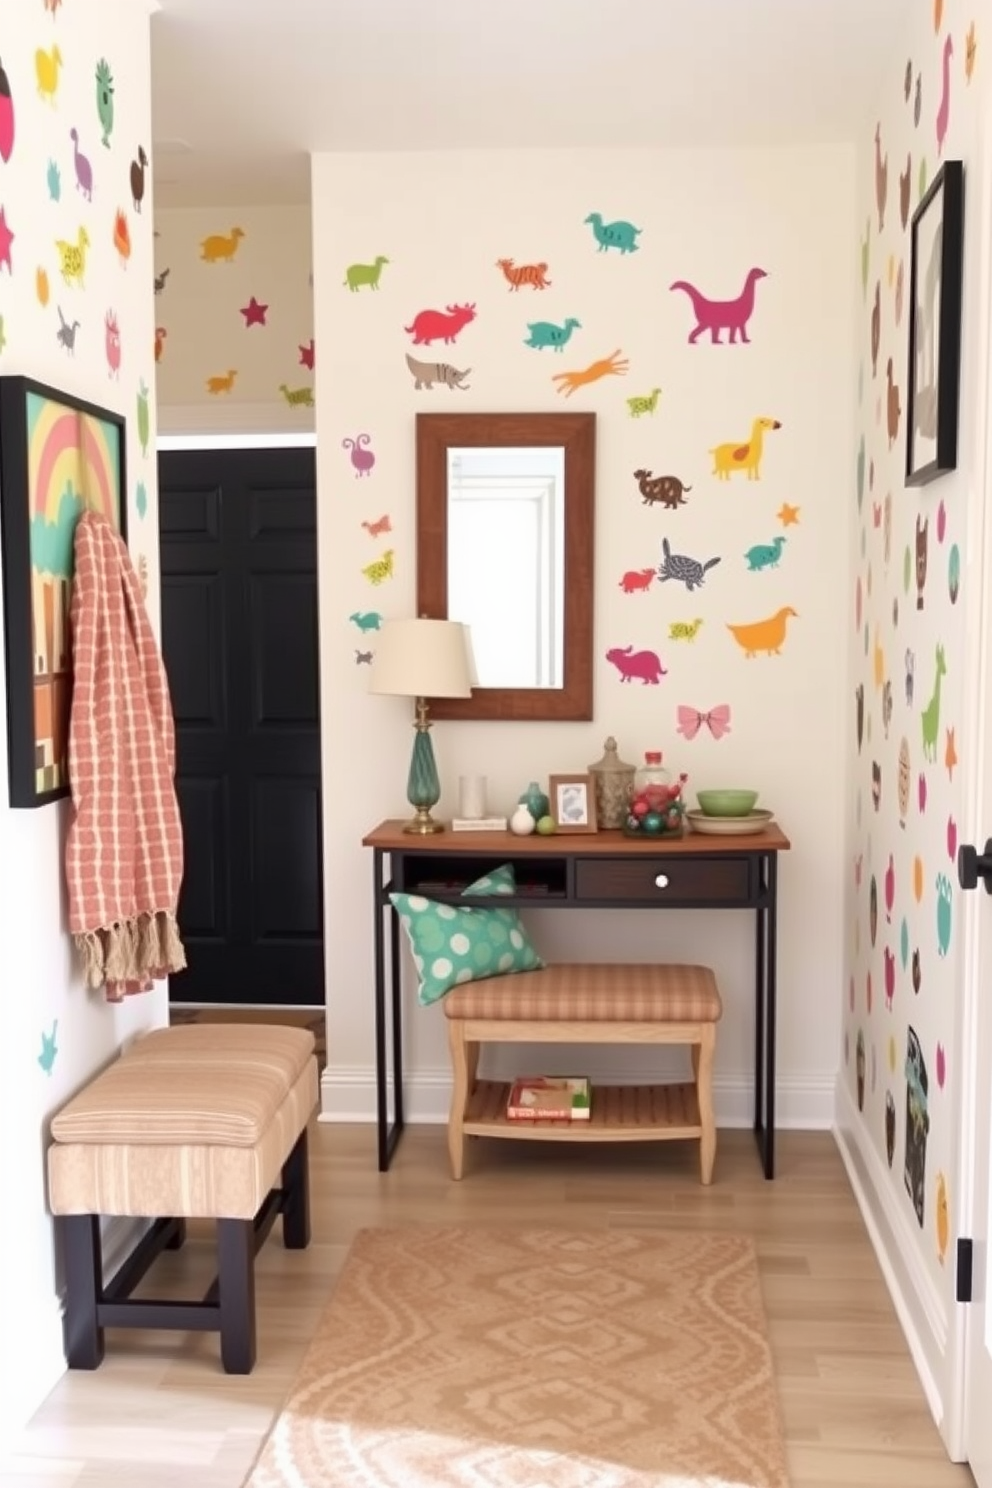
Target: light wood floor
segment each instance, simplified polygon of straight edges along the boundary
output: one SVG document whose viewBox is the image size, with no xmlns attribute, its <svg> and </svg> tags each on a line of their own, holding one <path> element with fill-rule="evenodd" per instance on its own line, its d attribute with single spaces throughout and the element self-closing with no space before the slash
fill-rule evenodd
<svg viewBox="0 0 992 1488">
<path fill-rule="evenodd" d="M 362 1226 L 440 1223 L 723 1229 L 750 1233 L 757 1244 L 795 1488 L 973 1488 L 969 1471 L 947 1462 L 831 1137 L 819 1134 L 786 1134 L 780 1138 L 779 1177 L 764 1182 L 749 1134 L 721 1133 L 713 1188 L 698 1185 L 694 1146 L 567 1148 L 519 1143 L 472 1142 L 463 1182 L 449 1180 L 443 1128 L 416 1128 L 406 1131 L 389 1174 L 376 1173 L 371 1127 L 319 1126 L 312 1139 L 313 1244 L 307 1253 L 283 1251 L 277 1227 L 258 1259 L 259 1363 L 250 1378 L 230 1378 L 220 1373 L 215 1335 L 110 1333 L 107 1360 L 98 1372 L 67 1374 L 35 1417 L 15 1459 L 0 1464 L 0 1484 L 12 1488 L 239 1488 L 281 1403 L 355 1231 Z M 210 1240 L 204 1236 L 161 1258 L 151 1276 L 152 1291 L 208 1282 L 213 1273 Z"/>
</svg>

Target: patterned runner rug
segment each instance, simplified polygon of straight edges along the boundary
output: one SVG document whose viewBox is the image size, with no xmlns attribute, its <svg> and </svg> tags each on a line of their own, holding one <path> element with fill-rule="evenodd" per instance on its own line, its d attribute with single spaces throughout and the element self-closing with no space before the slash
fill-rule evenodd
<svg viewBox="0 0 992 1488">
<path fill-rule="evenodd" d="M 686 1233 L 410 1227 L 359 1231 L 290 1394 L 245 1488 L 788 1488 L 785 1452 L 754 1249 L 745 1236 Z"/>
</svg>

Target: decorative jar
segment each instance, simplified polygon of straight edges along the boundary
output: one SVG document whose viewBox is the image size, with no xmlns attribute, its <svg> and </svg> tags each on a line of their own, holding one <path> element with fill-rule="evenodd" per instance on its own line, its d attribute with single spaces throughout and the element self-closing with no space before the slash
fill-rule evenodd
<svg viewBox="0 0 992 1488">
<path fill-rule="evenodd" d="M 628 836 L 653 837 L 679 835 L 683 833 L 685 805 L 683 788 L 688 777 L 683 773 L 674 782 L 670 773 L 664 766 L 662 751 L 650 751 L 645 753 L 643 764 L 637 768 L 628 811 L 622 828 Z"/>
<path fill-rule="evenodd" d="M 628 815 L 635 778 L 635 767 L 621 760 L 618 754 L 617 741 L 612 735 L 605 740 L 603 757 L 595 763 L 588 766 L 589 773 L 593 776 L 598 826 L 604 829 L 617 829 L 622 828 Z"/>
</svg>

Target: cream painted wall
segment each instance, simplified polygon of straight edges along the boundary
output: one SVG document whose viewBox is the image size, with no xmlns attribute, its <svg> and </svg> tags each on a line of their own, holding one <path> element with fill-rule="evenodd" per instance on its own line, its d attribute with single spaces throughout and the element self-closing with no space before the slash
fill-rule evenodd
<svg viewBox="0 0 992 1488">
<path fill-rule="evenodd" d="M 985 830 L 965 812 L 969 778 L 983 763 L 975 758 L 967 720 L 981 681 L 968 670 L 979 599 L 971 582 L 981 558 L 975 531 L 985 495 L 981 482 L 986 432 L 988 325 L 980 310 L 992 243 L 981 231 L 990 161 L 981 152 L 981 127 L 992 100 L 981 44 L 969 63 L 970 8 L 956 0 L 915 7 L 878 89 L 877 106 L 861 130 L 857 239 L 847 251 L 860 265 L 856 376 L 859 405 L 853 467 L 852 587 L 845 602 L 851 678 L 845 709 L 844 751 L 848 766 L 845 839 L 844 1036 L 837 1112 L 843 1147 L 944 1440 L 960 1456 L 955 1415 L 964 1309 L 955 1302 L 955 1245 L 962 1222 L 968 1178 L 959 1165 L 965 1077 L 972 1050 L 963 1035 L 965 924 L 978 896 L 963 896 L 956 881 L 955 847 Z M 960 444 L 957 470 L 920 489 L 904 487 L 911 217 L 926 185 L 946 158 L 965 164 L 965 245 Z M 907 1071 L 912 1039 L 918 1042 L 925 1099 L 909 1102 Z M 897 435 L 890 440 L 889 358 L 901 410 Z M 925 581 L 917 579 L 917 529 L 925 530 Z M 918 1211 L 909 1187 L 918 1160 L 923 1173 Z M 937 647 L 947 671 L 938 678 Z"/>
<path fill-rule="evenodd" d="M 598 414 L 595 721 L 586 725 L 438 724 L 434 735 L 450 814 L 459 771 L 487 773 L 493 807 L 505 811 L 530 778 L 586 767 L 612 732 L 629 760 L 656 746 L 693 786 L 747 784 L 757 787 L 795 843 L 781 871 L 779 1094 L 782 1123 L 818 1125 L 830 1122 L 840 1035 L 847 668 L 843 633 L 850 555 L 851 376 L 855 294 L 850 257 L 855 228 L 853 151 L 777 151 L 320 155 L 312 161 L 316 328 L 322 354 L 317 421 L 328 973 L 329 1064 L 323 1099 L 327 1115 L 368 1120 L 374 1111 L 370 856 L 360 839 L 380 818 L 404 814 L 411 712 L 402 700 L 368 697 L 352 612 L 411 615 L 415 596 L 414 417 L 418 410 L 591 410 Z M 718 1053 L 718 1113 L 724 1123 L 751 1121 L 753 936 L 746 917 L 595 912 L 580 916 L 544 911 L 529 916 L 538 947 L 550 958 L 706 957 L 718 970 L 726 1006 Z M 478 316 L 452 346 L 418 350 L 419 357 L 472 368 L 469 391 L 415 391 L 404 358 L 415 313 L 459 302 L 475 302 Z M 406 1031 L 412 1119 L 443 1119 L 450 1087 L 441 1008 L 420 1010 L 407 986 Z M 668 285 L 685 277 L 716 299 L 735 296 L 751 266 L 764 267 L 747 346 L 688 345 L 690 305 Z M 659 563 L 664 534 L 678 553 L 722 560 L 693 596 L 672 583 L 627 596 L 618 582 L 625 571 Z M 782 421 L 768 437 L 760 482 L 713 480 L 709 449 L 745 439 L 759 414 Z M 725 627 L 768 617 L 785 605 L 797 610 L 780 655 L 746 659 Z M 630 644 L 655 648 L 669 672 L 658 687 L 622 686 L 605 650 Z M 692 485 L 687 506 L 671 513 L 643 506 L 631 473 L 642 465 Z M 563 399 L 550 377 L 620 350 L 630 368 Z M 706 709 L 729 702 L 733 730 L 717 743 L 704 728 L 690 744 L 675 734 L 677 705 Z M 585 217 L 595 210 L 643 229 L 636 254 L 600 253 Z M 562 354 L 524 347 L 529 320 L 582 322 Z M 511 292 L 495 260 L 548 263 L 549 290 Z M 635 1075 L 650 1064 L 642 1050 L 599 1052 L 590 1073 Z M 378 459 L 371 477 L 357 482 L 341 441 L 366 431 Z M 346 266 L 386 256 L 378 292 L 344 288 Z M 749 573 L 743 552 L 783 534 L 787 539 L 780 567 Z M 663 388 L 656 415 L 630 419 L 625 399 Z M 375 588 L 362 570 L 389 545 L 394 573 Z M 668 640 L 669 623 L 704 618 L 693 644 Z M 393 532 L 374 541 L 361 524 L 389 513 Z M 799 525 L 782 526 L 783 502 L 799 508 Z"/>
<path fill-rule="evenodd" d="M 157 490 L 153 432 L 146 457 L 137 436 L 137 399 L 142 379 L 154 404 L 151 180 L 139 213 L 132 208 L 129 167 L 140 145 L 150 152 L 150 69 L 148 5 L 126 0 L 90 0 L 85 11 L 70 5 L 51 14 L 35 0 L 6 0 L 2 59 L 14 108 L 14 147 L 0 169 L 0 220 L 13 235 L 7 255 L 0 241 L 0 375 L 26 374 L 121 413 L 128 419 L 127 486 L 131 550 L 146 566 L 150 581 L 149 609 L 158 616 Z M 62 855 L 68 803 L 15 811 L 7 803 L 7 742 L 5 730 L 0 741 L 0 915 L 4 994 L 0 1010 L 0 1122 L 5 1190 L 17 1199 L 4 1227 L 0 1304 L 5 1345 L 0 1352 L 0 1445 L 11 1446 L 15 1431 L 47 1394 L 63 1370 L 58 1261 L 46 1208 L 44 1162 L 48 1116 L 131 1035 L 167 1020 L 165 988 L 112 1007 L 81 984 L 66 931 Z M 89 237 L 84 289 L 62 283 L 56 239 L 74 240 L 84 226 Z M 109 60 L 115 84 L 115 116 L 108 146 L 103 146 L 95 100 L 95 68 L 101 57 Z M 57 44 L 63 60 L 54 97 L 39 97 L 34 54 Z M 111 378 L 105 354 L 105 319 L 113 311 L 120 327 L 122 357 L 119 378 Z M 70 134 L 74 127 L 93 172 L 92 201 L 77 189 Z M 117 209 L 126 212 L 132 251 L 125 262 L 112 239 Z M 80 321 L 72 356 L 57 341 L 59 306 L 69 322 Z M 42 1037 L 56 1023 L 56 1052 L 48 1071 L 41 1063 Z M 39 302 L 39 270 L 50 288 L 47 305 Z M 49 185 L 57 168 L 61 186 L 56 200 Z M 4 712 L 11 706 L 0 668 Z"/>
<path fill-rule="evenodd" d="M 160 432 L 165 434 L 223 430 L 313 433 L 313 319 L 309 207 L 245 207 L 234 209 L 161 209 L 155 216 L 155 302 Z"/>
</svg>

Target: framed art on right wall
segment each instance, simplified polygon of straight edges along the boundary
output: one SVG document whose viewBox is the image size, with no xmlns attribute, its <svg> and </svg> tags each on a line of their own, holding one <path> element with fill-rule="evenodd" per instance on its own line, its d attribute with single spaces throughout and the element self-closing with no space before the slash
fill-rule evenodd
<svg viewBox="0 0 992 1488">
<path fill-rule="evenodd" d="M 906 427 L 906 485 L 919 487 L 956 468 L 957 458 L 961 341 L 964 187 L 962 162 L 946 160 L 925 193 L 912 217 L 909 316 L 908 387 Z"/>
</svg>

